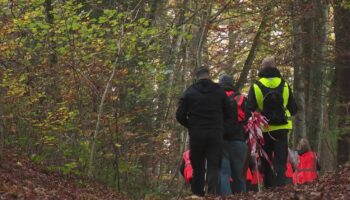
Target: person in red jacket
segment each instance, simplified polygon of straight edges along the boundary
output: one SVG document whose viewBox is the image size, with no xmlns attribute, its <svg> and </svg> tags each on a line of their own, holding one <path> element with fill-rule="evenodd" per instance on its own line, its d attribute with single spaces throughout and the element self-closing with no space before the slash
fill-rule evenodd
<svg viewBox="0 0 350 200">
<path fill-rule="evenodd" d="M 303 184 L 305 183 L 314 181 L 318 176 L 318 171 L 320 168 L 317 161 L 317 156 L 315 152 L 311 151 L 310 145 L 307 139 L 304 138 L 300 140 L 298 147 L 299 160 L 293 180 L 294 184 Z"/>
<path fill-rule="evenodd" d="M 188 150 L 183 153 L 182 162 L 181 166 L 180 167 L 180 171 L 184 178 L 186 182 L 187 183 L 191 183 L 191 182 L 193 175 L 193 171 L 192 166 L 190 160 L 190 151 Z"/>
</svg>

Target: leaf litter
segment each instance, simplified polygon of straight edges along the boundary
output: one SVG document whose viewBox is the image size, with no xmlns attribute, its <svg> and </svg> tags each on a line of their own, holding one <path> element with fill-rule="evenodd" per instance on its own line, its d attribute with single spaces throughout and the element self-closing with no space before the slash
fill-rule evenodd
<svg viewBox="0 0 350 200">
<path fill-rule="evenodd" d="M 3 155 L 4 157 L 0 163 L 0 199 L 48 199 L 52 200 L 57 199 L 61 200 L 63 199 L 88 200 L 86 199 L 97 200 L 103 199 L 124 200 L 127 198 L 108 187 L 95 181 L 75 176 L 69 175 L 64 176 L 56 172 L 50 171 L 43 166 L 38 165 L 26 158 L 21 158 L 6 150 Z"/>
</svg>

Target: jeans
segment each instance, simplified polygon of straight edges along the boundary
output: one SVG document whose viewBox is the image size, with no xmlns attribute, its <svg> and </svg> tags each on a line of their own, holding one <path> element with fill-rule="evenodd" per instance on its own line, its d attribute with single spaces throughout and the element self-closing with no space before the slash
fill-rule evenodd
<svg viewBox="0 0 350 200">
<path fill-rule="evenodd" d="M 227 144 L 224 145 L 224 156 L 222 160 L 222 164 L 220 173 L 221 187 L 221 195 L 230 195 L 234 193 L 246 192 L 246 179 L 243 172 L 247 154 L 248 148 L 244 141 L 237 140 L 232 141 L 223 141 Z M 230 185 L 230 176 L 233 180 L 232 191 Z"/>
<path fill-rule="evenodd" d="M 262 164 L 264 176 L 264 186 L 267 188 L 286 185 L 287 182 L 285 174 L 286 170 L 286 166 L 288 151 L 288 134 L 289 130 L 283 129 L 282 130 L 270 131 L 270 135 L 267 133 L 263 133 L 264 139 L 265 144 L 264 144 L 263 148 L 269 157 L 273 164 L 275 171 L 275 175 L 273 172 L 269 164 L 266 159 L 262 158 Z"/>
</svg>

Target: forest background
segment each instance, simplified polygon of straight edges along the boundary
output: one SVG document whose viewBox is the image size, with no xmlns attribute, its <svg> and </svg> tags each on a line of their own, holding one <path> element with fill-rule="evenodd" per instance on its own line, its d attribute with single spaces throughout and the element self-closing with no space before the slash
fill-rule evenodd
<svg viewBox="0 0 350 200">
<path fill-rule="evenodd" d="M 256 79 L 261 61 L 265 56 L 274 55 L 283 76 L 293 88 L 299 111 L 294 120 L 294 129 L 290 136 L 290 146 L 294 148 L 300 137 L 308 137 L 313 149 L 318 152 L 323 171 L 335 170 L 349 160 L 350 146 L 350 0 L 120 0 L 0 0 L 0 154 L 4 148 L 16 148 L 19 154 L 26 155 L 34 161 L 62 174 L 75 174 L 97 179 L 134 198 L 175 196 L 184 186 L 178 171 L 181 155 L 186 146 L 187 131 L 176 122 L 174 115 L 179 98 L 186 87 L 193 83 L 193 71 L 200 66 L 209 66 L 214 78 L 223 73 L 231 74 L 235 79 L 237 87 L 246 93 L 250 86 Z"/>
</svg>

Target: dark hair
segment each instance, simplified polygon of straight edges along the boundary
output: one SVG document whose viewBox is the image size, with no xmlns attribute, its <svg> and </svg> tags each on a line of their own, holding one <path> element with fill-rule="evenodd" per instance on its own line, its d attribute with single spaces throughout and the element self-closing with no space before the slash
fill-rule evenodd
<svg viewBox="0 0 350 200">
<path fill-rule="evenodd" d="M 202 76 L 205 75 L 209 75 L 209 69 L 206 67 L 200 67 L 198 70 L 197 69 L 195 74 L 197 78 Z"/>
<path fill-rule="evenodd" d="M 234 88 L 234 82 L 232 77 L 226 74 L 222 74 L 221 76 L 220 74 L 219 81 L 219 85 L 226 90 L 233 90 Z"/>
</svg>

